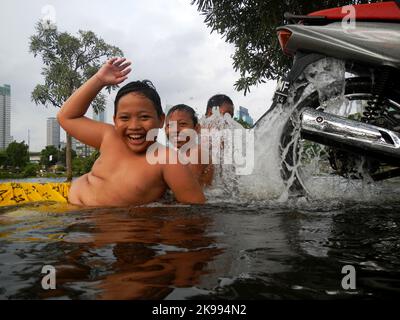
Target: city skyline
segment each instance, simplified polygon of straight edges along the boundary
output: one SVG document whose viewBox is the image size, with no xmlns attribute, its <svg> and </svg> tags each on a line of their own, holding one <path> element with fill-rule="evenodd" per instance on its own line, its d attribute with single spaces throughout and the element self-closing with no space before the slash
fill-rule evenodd
<svg viewBox="0 0 400 320">
<path fill-rule="evenodd" d="M 4 44 L 0 53 L 0 84 L 6 83 L 12 86 L 11 133 L 16 141 L 28 140 L 28 130 L 30 130 L 30 150 L 41 151 L 46 145 L 45 119 L 56 116 L 58 109 L 54 107 L 46 108 L 31 101 L 31 93 L 37 84 L 44 84 L 42 73 L 43 61 L 29 52 L 29 37 L 35 33 L 35 25 L 47 16 L 44 10 L 50 6 L 55 14 L 54 20 L 58 30 L 76 36 L 79 30 L 91 30 L 106 42 L 119 47 L 127 58 L 133 62 L 133 69 L 127 81 L 147 79 L 152 81 L 160 95 L 163 106 L 184 103 L 194 108 L 199 115 L 203 115 L 208 99 L 219 92 L 228 95 L 236 106 L 251 106 L 251 115 L 257 120 L 270 106 L 276 82 L 270 81 L 251 88 L 251 92 L 244 96 L 242 92 L 235 91 L 234 84 L 240 76 L 232 67 L 232 55 L 235 49 L 215 32 L 210 34 L 210 30 L 204 23 L 204 18 L 189 1 L 172 0 L 168 1 L 149 0 L 144 3 L 137 1 L 132 2 L 118 1 L 112 6 L 104 0 L 97 1 L 95 6 L 90 2 L 72 0 L 68 2 L 40 0 L 36 1 L 5 0 L 0 11 L 0 41 Z M 107 97 L 106 122 L 112 123 L 114 91 L 109 95 L 104 91 Z M 24 18 L 20 19 L 22 6 L 24 10 Z M 61 139 L 65 135 L 61 129 Z M 125 7 L 121 12 L 120 6 Z"/>
<path fill-rule="evenodd" d="M 30 152 L 35 153 L 39 152 L 47 146 L 52 145 L 60 149 L 66 146 L 66 135 L 65 131 L 61 128 L 55 116 L 44 118 L 46 122 L 46 142 L 41 150 L 34 150 L 30 148 Z M 77 152 L 78 155 L 82 155 L 87 156 L 91 152 L 95 150 L 91 147 L 88 147 L 79 141 L 72 137 L 72 149 Z M 250 110 L 242 106 L 235 106 L 235 113 L 237 117 L 242 119 L 243 115 L 245 115 L 244 120 L 251 125 L 254 123 L 253 119 L 250 115 Z M 107 114 L 105 109 L 97 114 L 94 110 L 93 110 L 86 113 L 88 114 L 92 113 L 92 119 L 96 121 L 107 122 L 106 116 Z M 27 133 L 28 137 L 27 140 L 23 139 L 15 142 L 20 142 L 24 141 L 29 144 L 29 135 L 33 132 L 29 127 Z M 165 107 L 165 113 L 173 106 L 168 104 Z M 160 139 L 164 137 L 163 130 L 160 135 Z M 55 115 L 58 112 L 59 108 L 55 108 Z M 13 141 L 11 134 L 9 142 Z M 0 120 L 3 119 L 0 112 Z M 63 141 L 61 135 L 65 136 Z M 9 85 L 7 90 L 11 90 Z M 202 115 L 197 114 L 200 118 Z M 1 99 L 1 90 L 0 92 L 0 97 Z M 0 100 L 0 107 L 2 106 Z M 248 121 L 250 117 L 251 121 Z"/>
</svg>

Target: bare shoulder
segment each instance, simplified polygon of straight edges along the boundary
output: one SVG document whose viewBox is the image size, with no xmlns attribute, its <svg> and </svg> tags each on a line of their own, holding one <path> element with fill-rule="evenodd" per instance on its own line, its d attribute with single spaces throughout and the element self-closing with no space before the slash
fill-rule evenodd
<svg viewBox="0 0 400 320">
<path fill-rule="evenodd" d="M 106 146 L 104 145 L 114 144 L 119 138 L 117 134 L 113 125 L 109 124 L 105 124 L 104 129 L 103 139 L 102 142 L 101 147 Z"/>
<path fill-rule="evenodd" d="M 177 201 L 184 203 L 205 203 L 205 198 L 202 189 L 196 177 L 192 172 L 188 164 L 182 164 L 179 160 L 178 153 L 173 149 L 169 148 L 165 148 L 164 150 L 166 158 L 169 160 L 163 167 L 163 176 L 164 180 L 173 193 Z"/>
<path fill-rule="evenodd" d="M 104 137 L 117 137 L 117 136 L 114 125 L 110 124 L 105 124 L 104 129 Z"/>
</svg>

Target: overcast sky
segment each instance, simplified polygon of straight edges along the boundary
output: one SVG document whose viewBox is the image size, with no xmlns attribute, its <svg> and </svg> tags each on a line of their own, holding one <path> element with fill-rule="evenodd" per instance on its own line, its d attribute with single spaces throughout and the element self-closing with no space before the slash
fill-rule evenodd
<svg viewBox="0 0 400 320">
<path fill-rule="evenodd" d="M 201 116 L 204 112 L 207 101 L 215 93 L 224 93 L 231 97 L 236 107 L 243 106 L 248 108 L 252 117 L 256 120 L 266 111 L 270 104 L 275 85 L 272 81 L 253 88 L 247 96 L 235 91 L 233 85 L 240 76 L 233 71 L 231 55 L 235 52 L 233 46 L 226 43 L 218 33 L 211 33 L 204 23 L 203 18 L 191 4 L 191 0 L 140 0 L 91 1 L 87 0 L 49 1 L 3 0 L 0 13 L 0 85 L 11 84 L 12 105 L 11 116 L 11 134 L 16 141 L 28 140 L 28 128 L 30 132 L 30 149 L 35 152 L 43 149 L 46 143 L 46 118 L 56 115 L 57 109 L 36 105 L 30 100 L 31 93 L 36 84 L 44 83 L 41 75 L 42 61 L 28 52 L 29 38 L 34 32 L 35 23 L 44 17 L 50 15 L 54 18 L 58 29 L 75 34 L 79 30 L 91 30 L 108 43 L 121 48 L 127 58 L 133 61 L 133 69 L 128 80 L 149 79 L 154 83 L 161 97 L 163 106 L 184 103 L 193 107 Z M 107 122 L 112 122 L 114 92 L 109 96 L 106 114 Z M 60 140 L 65 140 L 64 132 Z"/>
</svg>

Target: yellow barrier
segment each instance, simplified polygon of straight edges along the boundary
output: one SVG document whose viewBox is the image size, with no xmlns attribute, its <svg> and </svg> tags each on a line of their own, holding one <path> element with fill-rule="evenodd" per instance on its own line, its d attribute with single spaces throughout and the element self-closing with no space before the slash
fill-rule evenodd
<svg viewBox="0 0 400 320">
<path fill-rule="evenodd" d="M 68 201 L 67 197 L 71 183 L 19 183 L 9 182 L 11 183 L 0 183 L 0 206 L 8 206 L 21 204 L 33 202 L 48 201 L 53 201 L 66 203 Z"/>
</svg>

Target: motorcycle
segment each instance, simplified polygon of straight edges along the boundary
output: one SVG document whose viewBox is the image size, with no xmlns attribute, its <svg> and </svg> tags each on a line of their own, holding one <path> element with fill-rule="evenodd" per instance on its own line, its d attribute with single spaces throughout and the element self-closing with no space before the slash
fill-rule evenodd
<svg viewBox="0 0 400 320">
<path fill-rule="evenodd" d="M 254 127 L 261 123 L 262 119 L 279 105 L 284 109 L 290 108 L 290 116 L 284 127 L 280 140 L 281 174 L 285 181 L 290 181 L 291 189 L 307 193 L 306 181 L 310 175 L 310 163 L 318 162 L 318 172 L 314 171 L 312 175 L 335 175 L 349 179 L 361 179 L 369 181 L 379 181 L 400 177 L 400 0 L 394 1 L 351 6 L 355 19 L 352 26 L 348 21 L 349 12 L 340 8 L 326 9 L 303 16 L 286 13 L 285 20 L 289 23 L 277 28 L 278 39 L 284 54 L 293 57 L 293 66 L 284 79 L 279 82 L 274 97 L 272 106 L 257 122 Z M 328 73 L 329 82 L 325 79 Z"/>
</svg>

